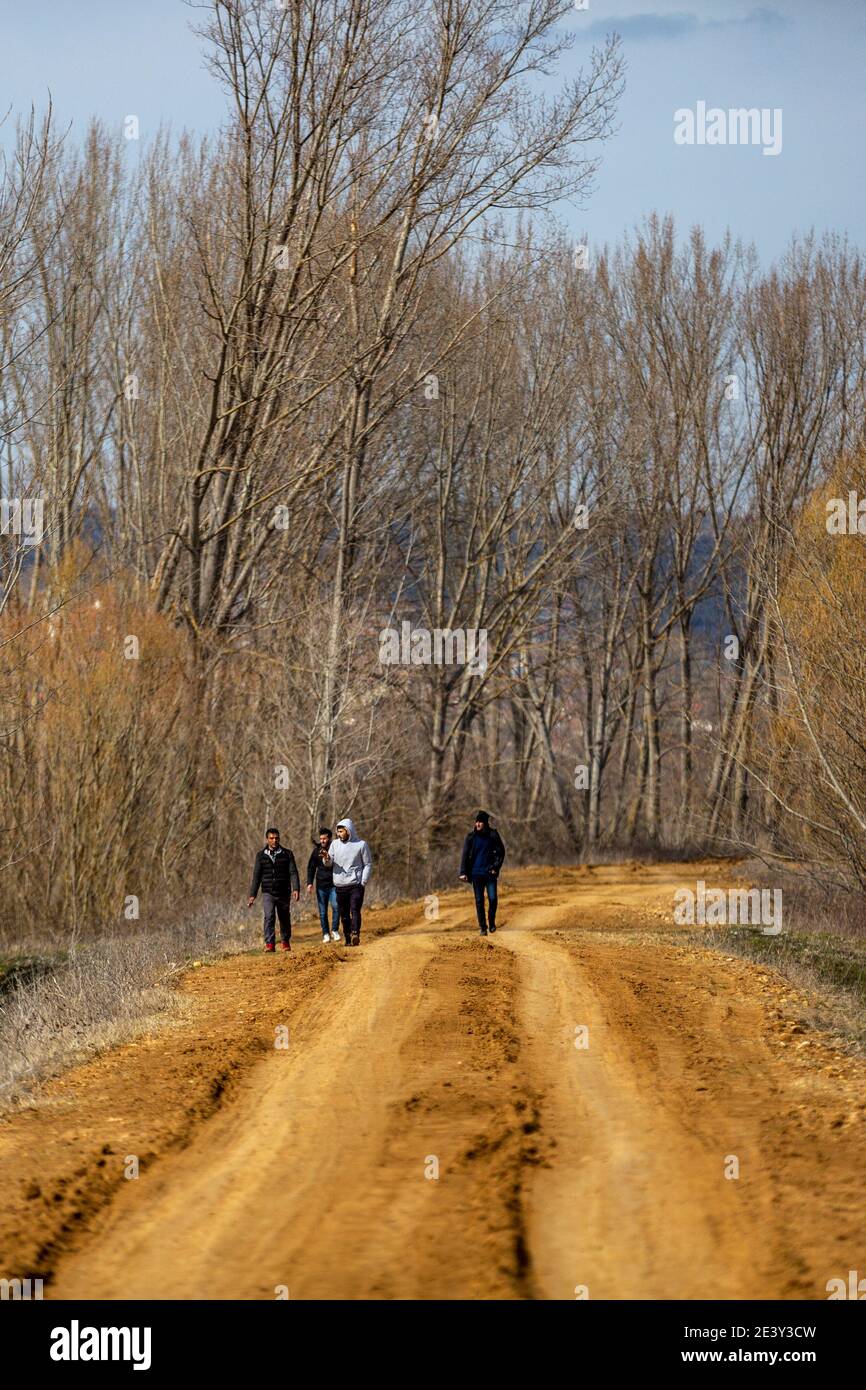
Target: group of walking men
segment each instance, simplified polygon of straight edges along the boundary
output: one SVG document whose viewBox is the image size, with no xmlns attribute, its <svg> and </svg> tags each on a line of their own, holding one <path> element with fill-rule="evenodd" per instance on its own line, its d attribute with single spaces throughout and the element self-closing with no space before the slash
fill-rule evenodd
<svg viewBox="0 0 866 1390">
<path fill-rule="evenodd" d="M 372 873 L 372 857 L 367 842 L 358 836 L 352 820 L 347 817 L 336 824 L 336 842 L 329 827 L 322 827 L 307 866 L 307 893 L 316 895 L 323 942 L 341 941 L 340 926 L 347 945 L 355 947 L 360 944 L 361 916 L 365 888 Z M 275 951 L 275 924 L 279 921 L 282 951 L 291 951 L 291 899 L 297 902 L 300 896 L 300 882 L 296 861 L 291 850 L 281 845 L 279 831 L 272 826 L 266 833 L 266 843 L 256 856 L 249 892 L 250 907 L 261 887 L 263 901 L 265 950 Z"/>
<path fill-rule="evenodd" d="M 372 858 L 368 843 L 359 837 L 350 818 L 337 822 L 335 840 L 329 827 L 321 827 L 307 866 L 307 893 L 316 897 L 323 943 L 338 942 L 343 938 L 349 947 L 360 945 L 364 892 L 372 873 Z M 265 950 L 271 952 L 276 950 L 276 925 L 279 921 L 282 951 L 291 951 L 291 900 L 300 901 L 300 879 L 293 852 L 280 844 L 280 832 L 273 826 L 266 831 L 266 844 L 256 855 L 247 905 L 252 906 L 258 893 L 262 892 Z M 485 936 L 496 931 L 497 878 L 505 857 L 505 848 L 499 832 L 490 826 L 487 812 L 477 811 L 472 831 L 465 837 L 460 866 L 460 880 L 472 883 L 480 934 Z"/>
</svg>

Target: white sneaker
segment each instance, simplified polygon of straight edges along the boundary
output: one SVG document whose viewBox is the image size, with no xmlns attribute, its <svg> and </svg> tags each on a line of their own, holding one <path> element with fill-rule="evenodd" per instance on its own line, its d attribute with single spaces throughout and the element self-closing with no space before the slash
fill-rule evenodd
<svg viewBox="0 0 866 1390">
<path fill-rule="evenodd" d="M 331 940 L 335 942 L 339 942 L 341 940 L 339 932 L 331 932 Z"/>
<path fill-rule="evenodd" d="M 322 937 L 322 944 L 328 944 L 331 939 L 329 934 L 325 933 Z"/>
</svg>

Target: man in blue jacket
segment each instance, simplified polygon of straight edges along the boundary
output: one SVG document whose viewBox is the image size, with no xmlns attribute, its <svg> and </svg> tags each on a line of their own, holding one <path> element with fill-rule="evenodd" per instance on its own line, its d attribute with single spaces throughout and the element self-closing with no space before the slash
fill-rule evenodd
<svg viewBox="0 0 866 1390">
<path fill-rule="evenodd" d="M 476 814 L 474 828 L 465 838 L 460 867 L 460 879 L 472 882 L 480 933 L 483 936 L 496 931 L 495 921 L 497 904 L 497 877 L 505 856 L 505 847 L 498 831 L 489 827 L 489 814 L 480 810 Z M 485 890 L 488 902 L 487 915 L 485 919 Z"/>
</svg>

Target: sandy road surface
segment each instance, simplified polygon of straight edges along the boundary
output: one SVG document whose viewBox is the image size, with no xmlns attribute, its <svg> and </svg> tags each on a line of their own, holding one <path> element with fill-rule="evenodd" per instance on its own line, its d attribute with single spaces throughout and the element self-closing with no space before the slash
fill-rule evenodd
<svg viewBox="0 0 866 1390">
<path fill-rule="evenodd" d="M 573 1298 L 580 1287 L 592 1298 L 826 1298 L 826 1282 L 864 1264 L 865 1067 L 798 1023 L 805 999 L 765 970 L 697 947 L 672 925 L 673 889 L 698 877 L 725 881 L 718 866 L 618 866 L 605 869 L 524 870 L 505 878 L 500 929 L 492 940 L 478 939 L 466 893 L 444 895 L 438 922 L 425 921 L 422 904 L 369 914 L 366 941 L 358 951 L 301 944 L 291 958 L 242 956 L 189 976 L 187 1014 L 179 1025 L 104 1056 L 47 1087 L 40 1106 L 0 1127 L 0 1192 L 8 1215 L 0 1233 L 3 1271 L 46 1273 L 51 1298 L 271 1298 L 284 1285 L 292 1298 Z M 143 1156 L 139 1180 L 123 1181 L 121 1163 L 130 1152 Z M 288 1047 L 274 1047 L 278 1028 L 288 1029 Z"/>
</svg>

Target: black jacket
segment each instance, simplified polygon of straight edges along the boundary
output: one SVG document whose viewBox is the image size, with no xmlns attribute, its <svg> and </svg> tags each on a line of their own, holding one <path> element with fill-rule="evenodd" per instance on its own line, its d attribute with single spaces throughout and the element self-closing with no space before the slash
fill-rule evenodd
<svg viewBox="0 0 866 1390">
<path fill-rule="evenodd" d="M 498 872 L 505 858 L 505 846 L 497 830 L 490 828 L 487 833 L 490 840 L 490 871 Z M 470 876 L 474 853 L 474 841 L 477 833 L 474 829 L 465 838 L 461 859 L 460 875 Z"/>
<path fill-rule="evenodd" d="M 259 889 L 282 899 L 288 899 L 290 892 L 300 892 L 300 885 L 298 871 L 292 851 L 282 846 L 278 846 L 273 859 L 267 847 L 263 847 L 256 856 L 249 892 L 249 897 L 255 897 Z"/>
<path fill-rule="evenodd" d="M 317 843 L 311 854 L 307 868 L 307 884 L 311 885 L 315 881 L 317 887 L 326 888 L 330 890 L 333 886 L 333 866 L 324 866 L 319 859 L 321 848 Z"/>
</svg>

